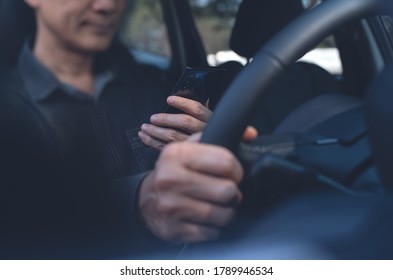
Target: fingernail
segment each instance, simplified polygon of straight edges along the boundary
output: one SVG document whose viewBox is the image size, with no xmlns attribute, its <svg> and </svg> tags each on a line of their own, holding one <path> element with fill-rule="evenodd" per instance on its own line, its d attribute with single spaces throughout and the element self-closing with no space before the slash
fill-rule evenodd
<svg viewBox="0 0 393 280">
<path fill-rule="evenodd" d="M 144 132 L 140 131 L 138 133 L 139 138 L 143 140 L 146 138 L 146 134 L 145 136 Z"/>
<path fill-rule="evenodd" d="M 176 97 L 174 96 L 170 96 L 167 98 L 167 102 L 170 103 L 172 103 L 176 101 Z"/>
<path fill-rule="evenodd" d="M 150 117 L 150 121 L 153 122 L 157 120 L 157 115 L 153 115 Z"/>
<path fill-rule="evenodd" d="M 147 129 L 147 125 L 146 124 L 142 124 L 141 128 L 142 130 L 146 130 Z"/>
</svg>

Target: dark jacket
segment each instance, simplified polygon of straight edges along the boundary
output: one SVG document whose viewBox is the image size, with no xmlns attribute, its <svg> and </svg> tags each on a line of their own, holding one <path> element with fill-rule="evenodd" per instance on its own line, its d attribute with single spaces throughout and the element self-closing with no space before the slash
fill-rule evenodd
<svg viewBox="0 0 393 280">
<path fill-rule="evenodd" d="M 45 68 L 29 56 L 29 49 L 22 51 L 18 64 L 0 80 L 0 169 L 0 216 L 2 228 L 0 235 L 0 258 L 108 258 L 145 253 L 161 244 L 146 239 L 146 233 L 138 222 L 135 203 L 139 184 L 145 172 L 152 168 L 158 153 L 143 145 L 137 135 L 141 124 L 148 121 L 151 114 L 159 112 L 166 106 L 161 77 L 153 71 L 136 64 L 123 48 L 116 46 L 98 58 L 95 69 L 97 75 L 95 96 L 90 98 L 74 88 L 61 83 Z"/>
</svg>

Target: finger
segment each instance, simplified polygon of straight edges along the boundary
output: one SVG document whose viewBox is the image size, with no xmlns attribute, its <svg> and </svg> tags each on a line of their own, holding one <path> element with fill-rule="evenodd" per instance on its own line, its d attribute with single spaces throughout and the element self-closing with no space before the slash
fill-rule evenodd
<svg viewBox="0 0 393 280">
<path fill-rule="evenodd" d="M 228 225 L 232 222 L 236 215 L 236 210 L 231 207 L 225 207 L 201 201 L 193 200 L 189 199 L 189 200 L 184 199 L 182 202 L 186 204 L 182 208 L 183 211 L 179 211 L 178 214 L 179 214 L 177 218 L 180 220 L 187 221 L 194 224 L 217 227 L 223 227 Z M 185 207 L 191 205 L 193 207 Z"/>
<path fill-rule="evenodd" d="M 232 221 L 235 216 L 235 208 L 230 206 L 224 206 L 188 197 L 175 192 L 165 192 L 165 194 L 160 195 L 160 198 L 156 202 L 158 211 L 164 216 L 174 220 L 187 221 L 192 223 L 201 224 L 218 227 L 222 227 L 227 225 Z"/>
<path fill-rule="evenodd" d="M 258 137 L 258 132 L 256 128 L 251 126 L 248 126 L 244 132 L 243 136 L 243 140 L 246 141 L 251 141 Z"/>
<path fill-rule="evenodd" d="M 189 135 L 177 130 L 169 128 L 156 126 L 156 125 L 147 124 L 143 124 L 141 127 L 142 132 L 143 132 L 151 137 L 166 143 L 178 141 L 182 141 L 186 140 L 189 136 Z"/>
<path fill-rule="evenodd" d="M 242 194 L 237 185 L 233 180 L 227 179 L 210 176 L 189 172 L 184 179 L 187 179 L 189 183 L 188 187 L 179 189 L 179 190 L 184 196 L 206 202 L 213 203 L 217 205 L 236 207 L 242 202 Z"/>
<path fill-rule="evenodd" d="M 212 112 L 205 106 L 199 102 L 197 101 L 182 97 L 178 96 L 170 96 L 167 100 L 168 105 L 169 105 L 182 111 L 204 122 L 207 122 L 210 118 L 212 114 Z"/>
<path fill-rule="evenodd" d="M 183 172 L 177 172 L 175 176 L 171 175 L 170 170 L 164 170 L 157 174 L 156 175 L 156 179 L 159 184 L 157 187 L 157 192 L 162 193 L 173 193 L 181 197 L 212 203 L 216 205 L 235 207 L 239 206 L 242 201 L 242 194 L 239 189 L 237 184 L 233 181 L 229 179 L 216 177 L 201 173 L 197 173 L 187 170 L 183 170 Z"/>
<path fill-rule="evenodd" d="M 157 150 L 160 151 L 164 148 L 167 143 L 163 142 L 153 138 L 147 134 L 142 131 L 141 131 L 137 133 L 139 137 L 144 144 Z"/>
<path fill-rule="evenodd" d="M 185 196 L 175 191 L 183 185 L 175 187 L 170 191 L 155 187 L 148 192 L 149 186 L 148 180 L 159 181 L 157 170 L 146 177 L 140 193 L 139 202 L 142 210 L 141 213 L 146 224 L 153 234 L 160 238 L 170 241 L 201 241 L 215 239 L 219 233 L 218 228 L 222 227 L 228 224 L 233 220 L 235 213 L 234 209 L 214 205 Z"/>
<path fill-rule="evenodd" d="M 210 147 L 202 150 L 200 146 L 196 146 L 193 151 L 194 155 L 192 161 L 189 160 L 185 162 L 186 166 L 191 169 L 197 171 L 204 172 L 216 176 L 230 179 L 238 183 L 240 182 L 243 176 L 243 169 L 241 165 L 237 159 L 226 149 L 222 148 L 218 151 L 215 149 L 218 147 L 211 145 L 206 145 Z"/>
<path fill-rule="evenodd" d="M 206 123 L 192 116 L 185 114 L 173 114 L 162 113 L 158 114 L 152 115 L 150 119 L 151 123 L 157 126 L 171 128 L 183 131 L 189 134 L 194 134 L 192 133 L 200 132 L 206 125 Z"/>
<path fill-rule="evenodd" d="M 196 143 L 183 142 L 171 145 L 167 145 L 165 149 L 165 153 L 161 155 L 161 160 L 172 160 L 174 157 L 180 163 L 189 169 L 216 176 L 230 179 L 238 183 L 240 182 L 243 176 L 243 169 L 240 163 L 229 150 L 218 146 Z"/>
</svg>

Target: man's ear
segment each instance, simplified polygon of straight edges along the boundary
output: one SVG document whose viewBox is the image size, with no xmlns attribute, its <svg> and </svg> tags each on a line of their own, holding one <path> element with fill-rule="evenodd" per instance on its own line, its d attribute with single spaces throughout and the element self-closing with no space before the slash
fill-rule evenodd
<svg viewBox="0 0 393 280">
<path fill-rule="evenodd" d="M 34 9 L 38 8 L 39 4 L 40 1 L 38 0 L 24 0 L 25 3 L 29 6 Z"/>
</svg>

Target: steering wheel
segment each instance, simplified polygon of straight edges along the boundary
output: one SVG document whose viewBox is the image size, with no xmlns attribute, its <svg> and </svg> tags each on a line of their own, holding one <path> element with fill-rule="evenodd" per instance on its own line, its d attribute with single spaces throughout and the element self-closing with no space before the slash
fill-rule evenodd
<svg viewBox="0 0 393 280">
<path fill-rule="evenodd" d="M 249 123 L 256 108 L 257 100 L 263 96 L 271 83 L 293 63 L 324 38 L 333 32 L 335 28 L 355 19 L 375 14 L 387 14 L 393 17 L 393 5 L 391 0 L 326 0 L 315 8 L 303 14 L 277 35 L 257 53 L 252 62 L 240 72 L 238 76 L 230 86 L 215 110 L 215 112 L 205 130 L 201 142 L 223 146 L 234 152 L 239 145 L 244 130 Z"/>
</svg>

